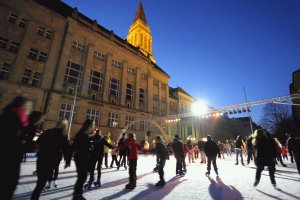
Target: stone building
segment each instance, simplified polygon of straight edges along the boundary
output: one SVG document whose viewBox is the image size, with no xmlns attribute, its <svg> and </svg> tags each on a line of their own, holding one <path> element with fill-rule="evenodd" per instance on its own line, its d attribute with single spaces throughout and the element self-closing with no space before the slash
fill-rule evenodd
<svg viewBox="0 0 300 200">
<path fill-rule="evenodd" d="M 147 122 L 168 114 L 169 89 L 168 85 L 169 75 L 156 64 L 152 52 L 152 40 L 141 3 L 128 34 L 128 42 L 116 35 L 85 15 L 79 12 L 77 8 L 73 8 L 58 0 L 49 1 L 45 0 L 3 0 L 0 4 L 0 108 L 16 96 L 20 94 L 32 99 L 34 110 L 39 110 L 45 113 L 46 117 L 44 128 L 53 127 L 55 122 L 60 118 L 66 118 L 70 119 L 75 93 L 77 98 L 72 120 L 71 137 L 76 133 L 86 118 L 93 118 L 102 132 L 110 132 L 115 140 L 119 135 L 121 130 L 128 125 L 128 130 L 136 133 L 139 140 L 144 138 L 145 132 L 152 127 L 147 127 Z"/>
<path fill-rule="evenodd" d="M 290 94 L 299 93 L 300 93 L 300 70 L 296 70 L 298 71 L 293 72 L 292 78 L 293 82 L 290 85 Z M 300 124 L 300 106 L 298 106 L 294 105 L 293 107 L 292 105 L 292 112 L 294 120 L 299 124 Z M 294 99 L 293 102 L 293 103 L 297 104 L 300 104 L 300 100 L 298 99 Z"/>
</svg>

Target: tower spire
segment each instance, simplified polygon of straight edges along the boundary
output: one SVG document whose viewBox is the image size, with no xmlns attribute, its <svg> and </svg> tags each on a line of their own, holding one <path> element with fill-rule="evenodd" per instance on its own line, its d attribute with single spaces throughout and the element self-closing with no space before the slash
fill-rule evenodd
<svg viewBox="0 0 300 200">
<path fill-rule="evenodd" d="M 155 62 L 154 55 L 153 57 L 152 50 L 152 37 L 151 33 L 150 28 L 147 23 L 144 10 L 142 3 L 142 1 L 140 1 L 137 10 L 132 24 L 130 27 L 127 37 L 127 41 L 131 44 L 136 47 L 139 47 L 141 52 L 146 56 L 150 58 L 152 62 Z"/>
<path fill-rule="evenodd" d="M 143 7 L 142 2 L 141 0 L 139 3 L 139 4 L 136 14 L 134 18 L 133 23 L 137 21 L 139 19 L 145 23 L 147 26 L 147 22 Z"/>
</svg>

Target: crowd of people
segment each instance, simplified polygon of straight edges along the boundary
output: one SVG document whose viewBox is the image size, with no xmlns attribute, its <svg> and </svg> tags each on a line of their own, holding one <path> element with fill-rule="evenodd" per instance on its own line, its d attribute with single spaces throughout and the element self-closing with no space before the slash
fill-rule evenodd
<svg viewBox="0 0 300 200">
<path fill-rule="evenodd" d="M 73 199 L 84 199 L 83 195 L 83 189 L 89 190 L 92 186 L 101 187 L 101 167 L 112 168 L 116 163 L 117 171 L 120 167 L 129 168 L 129 183 L 125 186 L 127 190 L 136 188 L 137 177 L 136 173 L 138 157 L 138 150 L 146 154 L 153 153 L 157 156 L 155 170 L 159 175 L 159 180 L 155 186 L 164 186 L 166 182 L 164 178 L 164 167 L 168 159 L 170 154 L 174 154 L 176 161 L 176 166 L 174 166 L 176 176 L 183 176 L 187 173 L 186 164 L 186 156 L 189 163 L 199 162 L 207 165 L 207 170 L 206 175 L 210 177 L 211 167 L 212 164 L 216 175 L 218 175 L 217 157 L 220 159 L 226 159 L 224 155 L 231 157 L 235 152 L 237 166 L 239 162 L 244 165 L 244 158 L 249 165 L 252 160 L 257 167 L 255 178 L 254 187 L 259 184 L 262 171 L 266 165 L 268 168 L 271 182 L 276 188 L 275 173 L 276 169 L 275 165 L 279 162 L 286 167 L 282 160 L 288 160 L 288 153 L 291 162 L 295 162 L 300 175 L 300 139 L 291 133 L 285 145 L 282 145 L 277 138 L 273 138 L 270 134 L 259 129 L 252 135 L 247 138 L 237 136 L 236 140 L 215 141 L 209 134 L 204 138 L 200 137 L 197 142 L 193 141 L 189 136 L 185 142 L 179 135 L 175 135 L 174 141 L 164 142 L 161 136 L 156 136 L 152 146 L 150 146 L 147 140 L 141 146 L 137 140 L 134 133 L 122 133 L 119 139 L 114 142 L 110 137 L 110 132 L 102 134 L 100 130 L 95 128 L 95 124 L 93 120 L 87 119 L 71 142 L 67 135 L 68 125 L 68 121 L 64 119 L 58 121 L 54 127 L 46 130 L 41 133 L 38 130 L 44 119 L 43 113 L 36 111 L 32 111 L 31 101 L 28 101 L 25 97 L 18 96 L 0 112 L 0 128 L 6 132 L 3 136 L 2 145 L 0 145 L 1 150 L 9 153 L 3 155 L 7 163 L 1 171 L 3 177 L 10 177 L 4 186 L 0 190 L 0 199 L 12 199 L 15 190 L 17 185 L 20 171 L 20 165 L 24 157 L 24 152 L 31 151 L 37 143 L 38 147 L 36 169 L 37 181 L 36 186 L 31 196 L 32 200 L 39 199 L 43 190 L 52 187 L 57 187 L 56 182 L 59 172 L 59 166 L 63 157 L 65 161 L 65 168 L 69 167 L 72 160 L 76 163 L 77 178 L 74 189 Z M 109 151 L 111 151 L 111 164 L 109 165 Z M 97 168 L 97 178 L 95 181 L 94 172 Z M 38 133 L 38 140 L 35 139 Z"/>
</svg>

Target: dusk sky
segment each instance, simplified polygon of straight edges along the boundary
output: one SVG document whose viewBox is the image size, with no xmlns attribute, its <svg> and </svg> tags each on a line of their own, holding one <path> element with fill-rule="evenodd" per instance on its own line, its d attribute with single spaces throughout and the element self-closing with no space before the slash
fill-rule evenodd
<svg viewBox="0 0 300 200">
<path fill-rule="evenodd" d="M 170 75 L 169 85 L 173 87 L 180 86 L 192 96 L 198 100 L 203 99 L 216 108 L 245 102 L 243 86 L 245 86 L 249 102 L 289 94 L 289 85 L 292 81 L 292 73 L 300 67 L 300 0 L 142 0 L 146 17 L 153 39 L 153 52 L 156 64 Z M 96 19 L 98 23 L 122 38 L 126 39 L 129 28 L 132 23 L 140 0 L 62 0 L 72 7 L 77 7 L 80 12 L 92 19 Z M 252 107 L 252 117 L 255 122 L 259 122 L 263 106 Z M 244 115 L 236 115 L 233 117 L 239 117 Z"/>
</svg>

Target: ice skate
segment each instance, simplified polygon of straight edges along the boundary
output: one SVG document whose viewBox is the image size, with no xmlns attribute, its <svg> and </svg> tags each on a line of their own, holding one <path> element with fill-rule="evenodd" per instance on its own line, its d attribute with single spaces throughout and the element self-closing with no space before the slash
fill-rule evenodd
<svg viewBox="0 0 300 200">
<path fill-rule="evenodd" d="M 52 182 L 48 181 L 46 186 L 45 186 L 44 190 L 49 190 L 51 187 L 51 183 Z"/>
<path fill-rule="evenodd" d="M 135 188 L 134 184 L 129 183 L 130 184 L 128 184 L 124 187 L 127 189 L 134 189 Z"/>
<path fill-rule="evenodd" d="M 97 187 L 101 187 L 101 183 L 99 179 L 95 182 L 94 181 L 94 186 Z"/>
<path fill-rule="evenodd" d="M 89 190 L 91 190 L 91 183 L 88 183 L 84 185 L 84 189 Z"/>
<path fill-rule="evenodd" d="M 52 182 L 52 186 L 53 188 L 57 188 L 57 185 L 54 179 Z"/>
<path fill-rule="evenodd" d="M 255 187 L 259 184 L 259 180 L 255 180 L 254 184 L 252 185 Z"/>
<path fill-rule="evenodd" d="M 157 182 L 155 186 L 159 186 L 162 187 L 165 185 L 165 181 L 163 180 L 159 180 L 161 181 Z"/>
<path fill-rule="evenodd" d="M 205 174 L 207 177 L 210 176 L 210 172 L 208 170 Z"/>
</svg>

